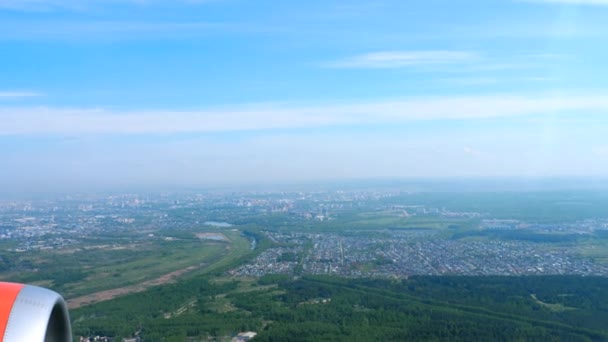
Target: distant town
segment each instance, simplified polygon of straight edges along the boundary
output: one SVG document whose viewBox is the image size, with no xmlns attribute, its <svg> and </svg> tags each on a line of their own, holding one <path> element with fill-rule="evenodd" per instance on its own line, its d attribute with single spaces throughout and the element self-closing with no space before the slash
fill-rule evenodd
<svg viewBox="0 0 608 342">
<path fill-rule="evenodd" d="M 170 195 L 147 195 L 131 194 L 99 196 L 68 196 L 53 200 L 37 201 L 0 201 L 0 241 L 5 251 L 16 253 L 78 249 L 114 249 L 129 248 L 129 244 L 150 240 L 172 240 L 174 231 L 191 230 L 196 237 L 221 242 L 226 237 L 215 234 L 225 229 L 246 231 L 255 224 L 262 236 L 272 242 L 271 246 L 248 262 L 228 271 L 233 276 L 262 276 L 268 274 L 326 274 L 353 277 L 407 277 L 413 275 L 532 275 L 553 274 L 608 275 L 608 263 L 580 252 L 580 248 L 569 247 L 567 239 L 581 239 L 608 232 L 608 220 L 595 218 L 559 223 L 528 222 L 516 219 L 496 218 L 486 212 L 462 211 L 425 204 L 398 204 L 403 193 L 374 191 L 333 192 L 249 193 Z M 383 218 L 369 221 L 362 229 L 360 221 L 352 221 L 360 211 Z M 117 231 L 129 238 L 120 241 L 102 240 L 99 236 L 116 235 Z M 392 227 L 394 222 L 412 222 L 411 227 Z M 424 227 L 427 222 L 446 222 L 434 228 Z M 472 228 L 467 230 L 460 229 L 464 222 Z M 259 242 L 252 238 L 251 249 Z"/>
<path fill-rule="evenodd" d="M 608 265 L 594 262 L 591 258 L 583 258 L 565 248 L 557 249 L 548 245 L 530 242 L 492 241 L 458 241 L 439 238 L 437 232 L 422 230 L 402 232 L 387 231 L 372 237 L 367 234 L 351 235 L 296 233 L 284 233 L 264 232 L 272 241 L 291 246 L 272 248 L 267 250 L 250 263 L 233 270 L 229 274 L 241 276 L 262 276 L 268 274 L 323 274 L 353 277 L 407 277 L 413 275 L 559 275 L 567 274 L 590 275 L 608 275 Z M 311 244 L 311 248 L 305 248 L 306 244 Z"/>
</svg>

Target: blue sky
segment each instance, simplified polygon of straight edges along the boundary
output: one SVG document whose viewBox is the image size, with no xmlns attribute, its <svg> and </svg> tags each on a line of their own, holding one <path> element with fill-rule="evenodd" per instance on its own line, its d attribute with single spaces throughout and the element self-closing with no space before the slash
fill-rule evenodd
<svg viewBox="0 0 608 342">
<path fill-rule="evenodd" d="M 424 1 L 302 1 L 194 0 L 171 1 L 137 0 L 0 0 L 0 185 L 18 187 L 54 186 L 189 185 L 236 183 L 315 181 L 338 179 L 434 177 L 600 177 L 608 174 L 608 62 L 608 0 Z"/>
</svg>

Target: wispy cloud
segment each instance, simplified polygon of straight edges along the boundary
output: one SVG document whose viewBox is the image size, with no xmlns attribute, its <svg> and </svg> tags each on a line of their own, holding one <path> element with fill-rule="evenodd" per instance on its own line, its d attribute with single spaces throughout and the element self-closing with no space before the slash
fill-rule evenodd
<svg viewBox="0 0 608 342">
<path fill-rule="evenodd" d="M 117 20 L 95 20 L 91 21 L 71 20 L 48 20 L 22 21 L 6 20 L 0 22 L 0 40 L 42 39 L 65 40 L 109 39 L 116 40 L 174 38 L 185 39 L 210 35 L 215 33 L 244 34 L 281 32 L 281 27 L 260 26 L 241 23 L 198 21 L 139 21 Z"/>
<path fill-rule="evenodd" d="M 428 120 L 468 120 L 530 115 L 549 115 L 575 111 L 581 115 L 588 113 L 608 113 L 608 97 L 604 95 L 517 96 L 496 95 L 469 97 L 433 97 L 374 102 L 317 106 L 257 105 L 208 110 L 174 111 L 123 111 L 95 109 L 27 108 L 0 108 L 0 135 L 42 134 L 101 134 L 112 133 L 125 134 L 203 132 L 274 130 L 319 127 L 399 123 Z"/>
<path fill-rule="evenodd" d="M 526 84 L 531 84 L 549 82 L 555 82 L 560 79 L 554 77 L 532 76 L 527 76 L 525 77 L 471 77 L 449 78 L 445 78 L 437 79 L 437 83 L 456 85 L 469 86 L 492 85 L 509 83 Z"/>
<path fill-rule="evenodd" d="M 608 6 L 608 0 L 528 0 L 528 1 L 540 3 L 551 3 L 562 4 L 583 5 L 593 5 Z"/>
<path fill-rule="evenodd" d="M 14 91 L 0 91 L 0 99 L 5 98 L 22 98 L 35 97 L 42 96 L 42 94 L 35 92 Z"/>
<path fill-rule="evenodd" d="M 99 21 L 83 22 L 77 21 L 55 22 L 39 22 L 26 25 L 21 23 L 14 25 L 0 23 L 0 29 L 4 27 L 8 29 L 0 31 L 0 38 L 8 39 L 35 38 L 54 38 L 65 39 L 76 38 L 78 39 L 96 37 L 110 37 L 113 39 L 126 39 L 134 37 L 151 36 L 155 38 L 170 36 L 190 37 L 230 28 L 225 25 L 205 22 L 135 22 L 113 21 Z M 9 27 L 14 30 L 8 30 Z"/>
<path fill-rule="evenodd" d="M 463 149 L 464 154 L 475 158 L 481 158 L 485 159 L 494 158 L 494 156 L 490 154 L 475 148 L 468 146 L 464 146 Z"/>
<path fill-rule="evenodd" d="M 472 86 L 487 85 L 492 85 L 497 84 L 505 80 L 494 77 L 472 77 L 468 78 L 462 77 L 460 78 L 444 78 L 436 80 L 438 83 L 456 85 Z"/>
<path fill-rule="evenodd" d="M 162 0 L 0 0 L 0 9 L 4 8 L 5 9 L 27 11 L 45 11 L 61 9 L 74 10 L 83 10 L 92 6 L 114 4 L 122 4 L 150 5 L 162 3 Z M 197 4 L 216 1 L 220 0 L 181 0 L 175 2 L 187 4 Z"/>
<path fill-rule="evenodd" d="M 592 148 L 592 151 L 594 155 L 604 158 L 608 158 L 608 145 L 606 146 L 597 146 Z"/>
<path fill-rule="evenodd" d="M 0 8 L 15 10 L 32 11 L 46 11 L 59 8 L 78 9 L 82 9 L 95 3 L 99 3 L 102 1 L 88 0 L 83 1 L 67 0 L 0 0 Z M 113 3 L 119 2 L 136 3 L 143 1 L 129 0 L 125 0 L 121 1 L 113 0 Z"/>
<path fill-rule="evenodd" d="M 476 53 L 468 51 L 447 51 L 382 51 L 363 54 L 341 60 L 333 61 L 323 64 L 327 67 L 340 68 L 397 68 L 417 65 L 440 64 L 451 64 L 475 61 L 478 57 Z"/>
</svg>

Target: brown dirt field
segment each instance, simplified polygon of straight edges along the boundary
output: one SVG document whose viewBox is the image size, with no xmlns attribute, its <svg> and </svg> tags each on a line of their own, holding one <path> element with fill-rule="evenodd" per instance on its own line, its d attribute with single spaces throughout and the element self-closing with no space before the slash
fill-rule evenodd
<svg viewBox="0 0 608 342">
<path fill-rule="evenodd" d="M 79 308 L 79 307 L 109 300 L 124 295 L 132 293 L 142 292 L 150 287 L 164 284 L 174 282 L 177 278 L 186 273 L 202 267 L 202 265 L 197 265 L 174 271 L 164 275 L 158 278 L 146 281 L 139 284 L 97 292 L 95 293 L 67 300 L 68 308 L 73 309 Z"/>
</svg>

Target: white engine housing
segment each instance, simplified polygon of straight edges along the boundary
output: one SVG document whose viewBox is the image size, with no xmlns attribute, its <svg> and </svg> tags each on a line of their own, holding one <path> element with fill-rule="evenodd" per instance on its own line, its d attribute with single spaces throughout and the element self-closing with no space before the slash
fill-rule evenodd
<svg viewBox="0 0 608 342">
<path fill-rule="evenodd" d="M 0 332 L 1 342 L 35 342 L 39 341 L 58 342 L 72 341 L 72 335 L 68 311 L 64 299 L 58 294 L 50 290 L 35 286 L 7 283 L 0 283 L 0 320 L 0 329 L 5 328 Z"/>
</svg>

